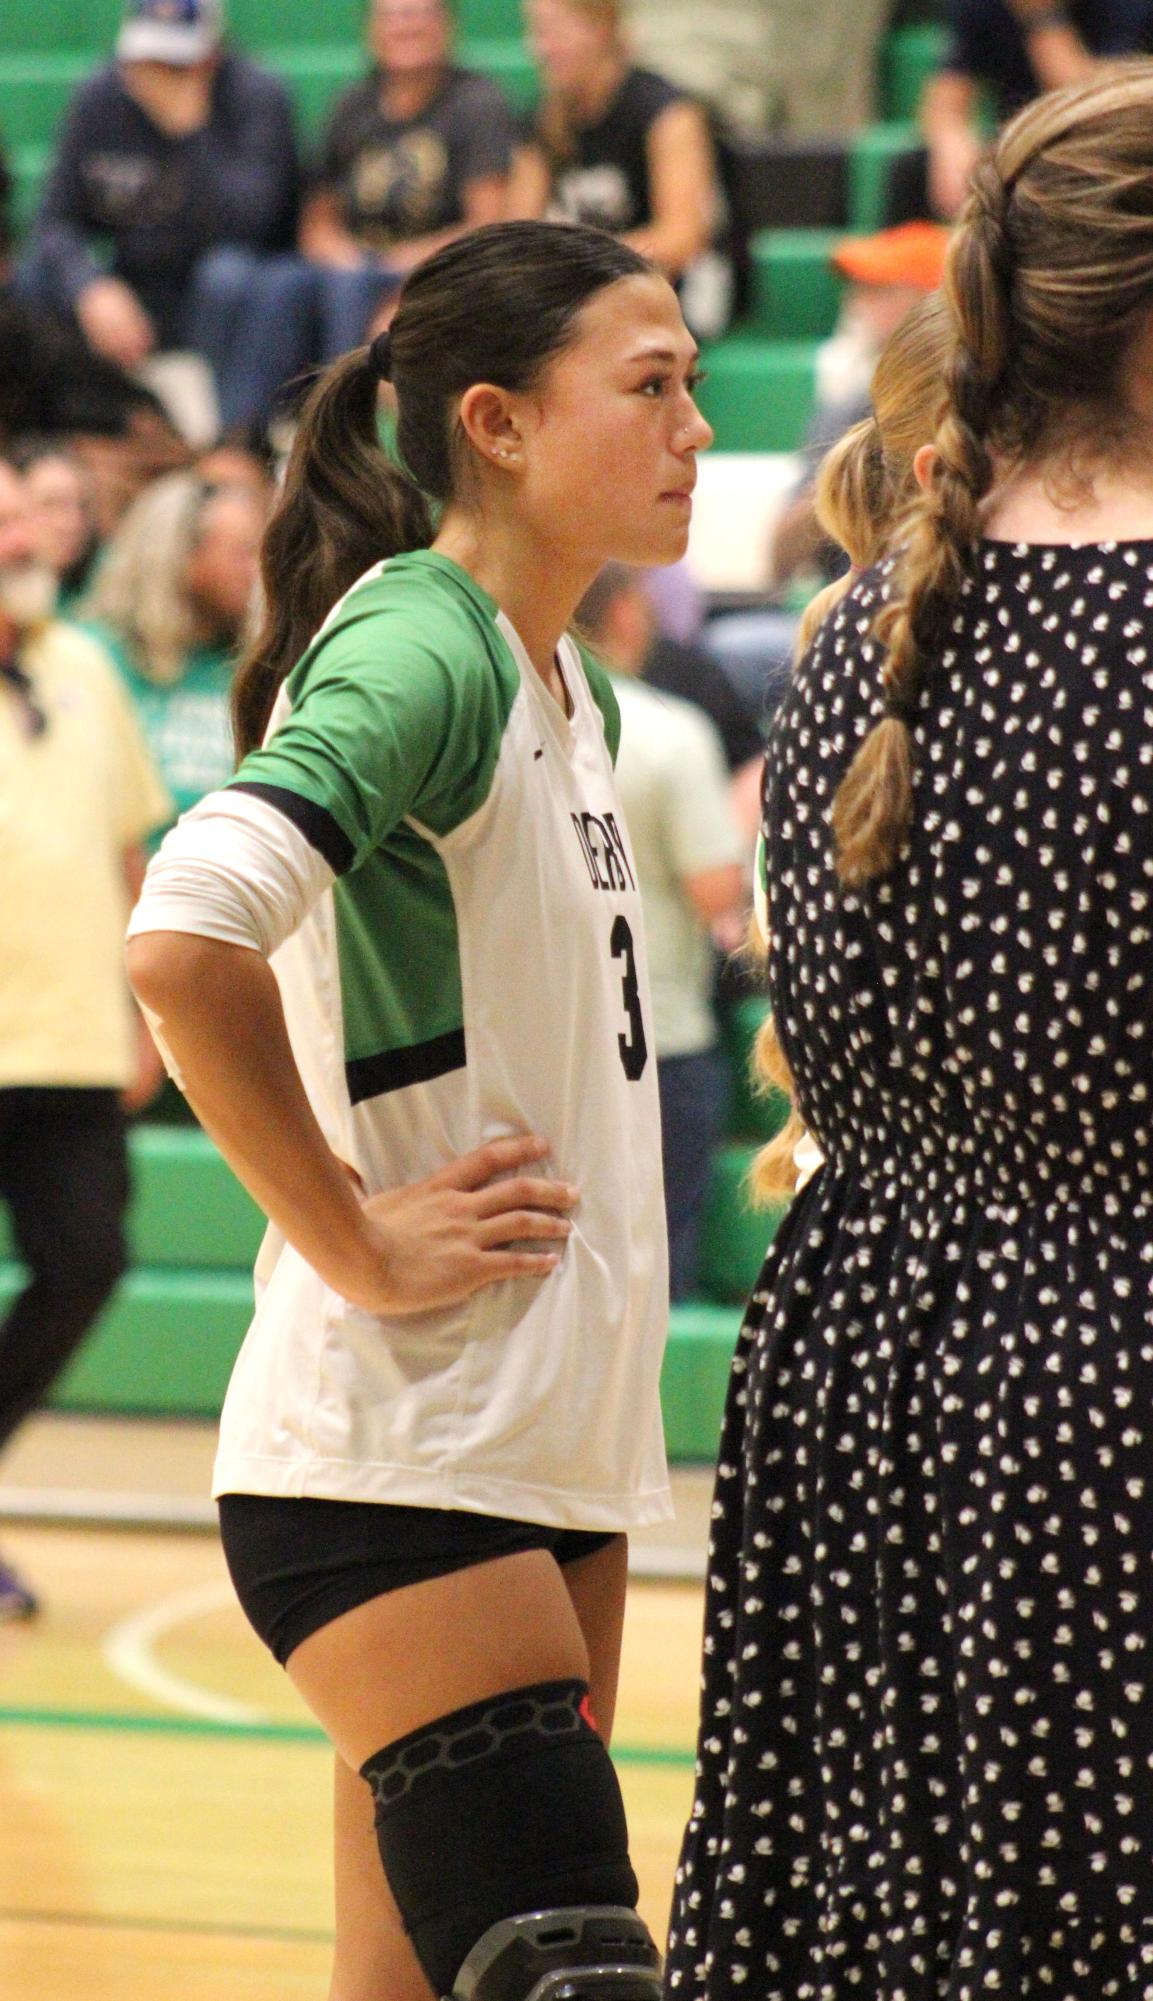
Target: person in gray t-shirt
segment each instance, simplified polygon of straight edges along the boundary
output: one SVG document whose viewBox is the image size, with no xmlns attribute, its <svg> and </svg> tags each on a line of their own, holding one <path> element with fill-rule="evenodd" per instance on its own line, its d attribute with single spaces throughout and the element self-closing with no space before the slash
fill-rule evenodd
<svg viewBox="0 0 1153 2001">
<path fill-rule="evenodd" d="M 499 87 L 488 79 L 458 67 L 451 62 L 452 20 L 445 0 L 372 0 L 368 31 L 373 70 L 337 100 L 323 138 L 315 179 L 302 217 L 301 248 L 321 273 L 322 356 L 327 360 L 357 344 L 410 268 L 464 230 L 501 219 L 514 138 L 513 114 Z"/>
</svg>

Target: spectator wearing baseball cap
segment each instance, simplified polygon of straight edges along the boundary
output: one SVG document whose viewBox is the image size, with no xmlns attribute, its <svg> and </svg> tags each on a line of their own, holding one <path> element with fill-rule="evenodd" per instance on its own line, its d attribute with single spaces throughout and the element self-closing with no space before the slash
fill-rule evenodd
<svg viewBox="0 0 1153 2001">
<path fill-rule="evenodd" d="M 905 311 L 924 293 L 934 290 L 942 283 L 950 231 L 929 221 L 912 221 L 865 236 L 848 236 L 835 245 L 830 257 L 835 268 L 849 281 L 872 291 L 893 289 L 913 295 L 905 301 Z"/>
<path fill-rule="evenodd" d="M 117 37 L 116 56 L 123 63 L 152 62 L 180 67 L 201 64 L 216 54 L 224 38 L 224 15 L 219 0 L 138 0 L 126 13 Z"/>
<path fill-rule="evenodd" d="M 81 85 L 72 101 L 20 275 L 23 288 L 42 301 L 74 312 L 93 349 L 126 367 L 135 367 L 157 350 L 192 348 L 205 355 L 215 375 L 223 426 L 238 429 L 266 417 L 278 385 L 300 367 L 311 338 L 312 275 L 292 253 L 299 195 L 299 170 L 291 107 L 283 84 L 227 44 L 221 0 L 131 0 L 117 36 L 114 59 Z"/>
</svg>

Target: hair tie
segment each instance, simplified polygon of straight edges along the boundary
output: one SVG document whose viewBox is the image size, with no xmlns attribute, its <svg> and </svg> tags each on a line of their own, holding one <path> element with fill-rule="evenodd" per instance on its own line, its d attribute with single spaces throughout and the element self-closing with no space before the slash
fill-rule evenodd
<svg viewBox="0 0 1153 2001">
<path fill-rule="evenodd" d="M 386 329 L 375 337 L 369 346 L 369 358 L 380 380 L 386 382 L 392 380 L 392 344 L 391 331 Z"/>
<path fill-rule="evenodd" d="M 886 689 L 883 695 L 883 719 L 900 722 L 907 729 L 911 731 L 915 724 L 919 707 L 919 694 L 915 692 L 902 695 Z"/>
</svg>

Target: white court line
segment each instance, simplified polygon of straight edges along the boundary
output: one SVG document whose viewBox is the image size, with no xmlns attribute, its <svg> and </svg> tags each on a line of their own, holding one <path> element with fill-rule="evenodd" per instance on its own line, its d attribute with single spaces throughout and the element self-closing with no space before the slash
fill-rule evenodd
<svg viewBox="0 0 1153 2001">
<path fill-rule="evenodd" d="M 219 1581 L 173 1594 L 117 1623 L 104 1638 L 101 1649 L 104 1661 L 114 1674 L 139 1692 L 178 1711 L 212 1721 L 262 1726 L 272 1720 L 267 1711 L 229 1697 L 215 1694 L 161 1667 L 152 1654 L 158 1639 L 188 1619 L 219 1610 L 236 1602 L 228 1582 Z"/>
<path fill-rule="evenodd" d="M 215 1504 L 210 1499 L 128 1491 L 121 1493 L 100 1489 L 53 1488 L 45 1487 L 20 1488 L 0 1486 L 0 1519 L 42 1524 L 165 1530 L 183 1530 L 216 1533 L 219 1523 Z"/>
<path fill-rule="evenodd" d="M 160 1666 L 152 1650 L 163 1636 L 186 1621 L 236 1604 L 230 1583 L 220 1580 L 171 1595 L 118 1622 L 101 1641 L 102 1658 L 114 1675 L 138 1692 L 182 1713 L 213 1721 L 249 1725 L 264 1725 L 274 1720 L 267 1711 L 233 1698 L 213 1693 Z M 655 1581 L 663 1579 L 682 1581 L 704 1574 L 703 1555 L 697 1551 L 669 1549 L 648 1551 L 640 1565 L 630 1565 L 630 1575 Z"/>
</svg>

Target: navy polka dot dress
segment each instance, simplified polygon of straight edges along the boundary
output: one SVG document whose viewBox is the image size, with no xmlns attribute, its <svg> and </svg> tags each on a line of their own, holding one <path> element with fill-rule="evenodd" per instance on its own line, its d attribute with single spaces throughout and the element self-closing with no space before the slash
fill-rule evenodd
<svg viewBox="0 0 1153 2001">
<path fill-rule="evenodd" d="M 803 1112 L 828 1161 L 792 1206 L 763 1271 L 738 1346 L 721 1447 L 710 1558 L 697 1790 L 677 1881 L 667 1978 L 673 2001 L 1088 2001 L 1153 1999 L 1153 542 L 1066 548 L 985 543 L 918 705 L 915 827 L 897 868 L 861 894 L 841 890 L 833 871 L 828 807 L 856 745 L 879 714 L 879 658 L 868 634 L 886 574 L 867 575 L 828 620 L 796 675 L 770 738 L 766 785 L 772 995 Z"/>
</svg>

